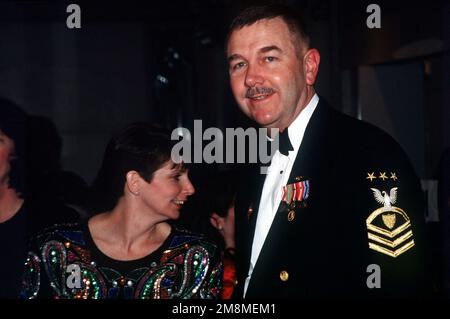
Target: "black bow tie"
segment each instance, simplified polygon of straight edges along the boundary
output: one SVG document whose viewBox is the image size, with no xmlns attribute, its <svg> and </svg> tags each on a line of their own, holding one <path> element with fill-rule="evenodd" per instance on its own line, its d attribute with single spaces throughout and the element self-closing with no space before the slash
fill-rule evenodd
<svg viewBox="0 0 450 319">
<path fill-rule="evenodd" d="M 287 156 L 288 156 L 289 151 L 293 151 L 294 150 L 289 138 L 288 132 L 288 128 L 287 127 L 284 131 L 279 133 L 279 152 L 284 155 Z"/>
</svg>

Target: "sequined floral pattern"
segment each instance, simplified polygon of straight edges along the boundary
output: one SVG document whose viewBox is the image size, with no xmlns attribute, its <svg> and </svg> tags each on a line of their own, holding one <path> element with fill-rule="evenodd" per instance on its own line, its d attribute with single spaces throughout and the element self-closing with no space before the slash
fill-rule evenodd
<svg viewBox="0 0 450 319">
<path fill-rule="evenodd" d="M 218 247 L 201 236 L 187 231 L 174 228 L 160 254 L 143 266 L 141 261 L 140 266 L 123 273 L 108 264 L 98 263 L 86 240 L 86 229 L 80 223 L 53 227 L 37 237 L 25 263 L 25 269 L 20 297 L 28 299 L 41 298 L 84 299 L 111 299 L 116 298 L 135 299 L 181 299 L 194 298 L 211 299 L 219 297 L 222 283 L 222 266 Z"/>
</svg>

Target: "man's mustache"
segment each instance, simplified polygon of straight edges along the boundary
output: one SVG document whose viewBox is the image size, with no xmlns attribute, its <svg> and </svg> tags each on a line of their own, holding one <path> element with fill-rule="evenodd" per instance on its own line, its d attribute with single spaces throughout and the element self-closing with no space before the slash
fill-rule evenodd
<svg viewBox="0 0 450 319">
<path fill-rule="evenodd" d="M 274 93 L 275 91 L 274 89 L 267 87 L 251 87 L 253 88 L 249 88 L 246 93 L 245 98 L 252 98 L 259 95 L 266 95 Z"/>
</svg>

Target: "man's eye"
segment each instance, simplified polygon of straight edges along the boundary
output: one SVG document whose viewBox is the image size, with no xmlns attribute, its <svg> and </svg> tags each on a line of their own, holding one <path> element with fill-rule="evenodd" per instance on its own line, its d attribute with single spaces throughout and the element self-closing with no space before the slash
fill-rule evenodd
<svg viewBox="0 0 450 319">
<path fill-rule="evenodd" d="M 268 62 L 272 62 L 276 60 L 278 58 L 271 56 L 269 56 L 264 59 Z"/>
<path fill-rule="evenodd" d="M 243 62 L 238 62 L 240 63 L 236 63 L 233 67 L 233 70 L 237 70 L 240 69 L 245 66 L 245 63 Z"/>
</svg>

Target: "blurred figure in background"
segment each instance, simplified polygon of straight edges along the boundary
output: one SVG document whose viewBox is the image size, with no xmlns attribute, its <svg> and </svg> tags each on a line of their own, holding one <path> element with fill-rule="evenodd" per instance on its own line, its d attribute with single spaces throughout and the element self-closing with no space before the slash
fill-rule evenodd
<svg viewBox="0 0 450 319">
<path fill-rule="evenodd" d="M 26 254 L 27 240 L 35 225 L 31 221 L 30 213 L 24 199 L 26 195 L 25 184 L 25 148 L 26 126 L 26 115 L 22 110 L 10 102 L 2 99 L 0 101 L 0 272 L 2 275 L 2 282 L 0 286 L 0 298 L 14 298 L 18 295 L 21 271 Z"/>
<path fill-rule="evenodd" d="M 207 188 L 210 192 L 209 201 L 209 206 L 210 222 L 220 236 L 219 243 L 220 241 L 223 252 L 224 275 L 223 278 L 223 288 L 221 296 L 222 299 L 230 299 L 232 295 L 236 282 L 235 257 L 235 211 L 234 203 L 237 190 L 237 176 L 232 172 L 221 172 L 217 177 L 212 179 L 213 185 Z"/>
<path fill-rule="evenodd" d="M 88 195 L 88 185 L 78 174 L 68 171 L 62 169 L 61 161 L 63 144 L 62 139 L 55 124 L 48 117 L 33 115 L 28 115 L 28 150 L 29 154 L 39 154 L 40 156 L 30 157 L 27 165 L 29 168 L 28 188 L 30 197 L 36 205 L 45 206 L 47 210 L 51 210 L 60 215 L 65 215 L 67 220 L 76 220 L 80 217 L 87 217 L 86 206 L 86 199 Z"/>
<path fill-rule="evenodd" d="M 57 203 L 56 198 L 51 196 L 53 189 L 45 199 L 40 197 L 32 196 L 32 184 L 37 188 L 41 187 L 46 181 L 41 178 L 33 179 L 31 163 L 40 159 L 44 155 L 40 149 L 43 145 L 43 139 L 39 140 L 40 132 L 35 130 L 37 144 L 34 149 L 30 149 L 30 117 L 15 104 L 5 99 L 0 99 L 0 272 L 2 276 L 2 282 L 0 286 L 0 298 L 15 298 L 19 295 L 20 281 L 27 249 L 28 241 L 31 236 L 56 223 L 75 220 L 79 217 L 74 211 Z"/>
<path fill-rule="evenodd" d="M 237 191 L 239 172 L 232 170 L 228 170 L 208 174 L 207 179 L 199 182 L 196 194 L 188 204 L 184 213 L 179 222 L 185 227 L 192 229 L 205 235 L 219 245 L 222 253 L 222 259 L 224 267 L 223 282 L 223 289 L 221 295 L 221 299 L 230 299 L 236 283 L 236 276 L 234 254 L 235 256 L 235 229 L 234 202 Z"/>
</svg>

